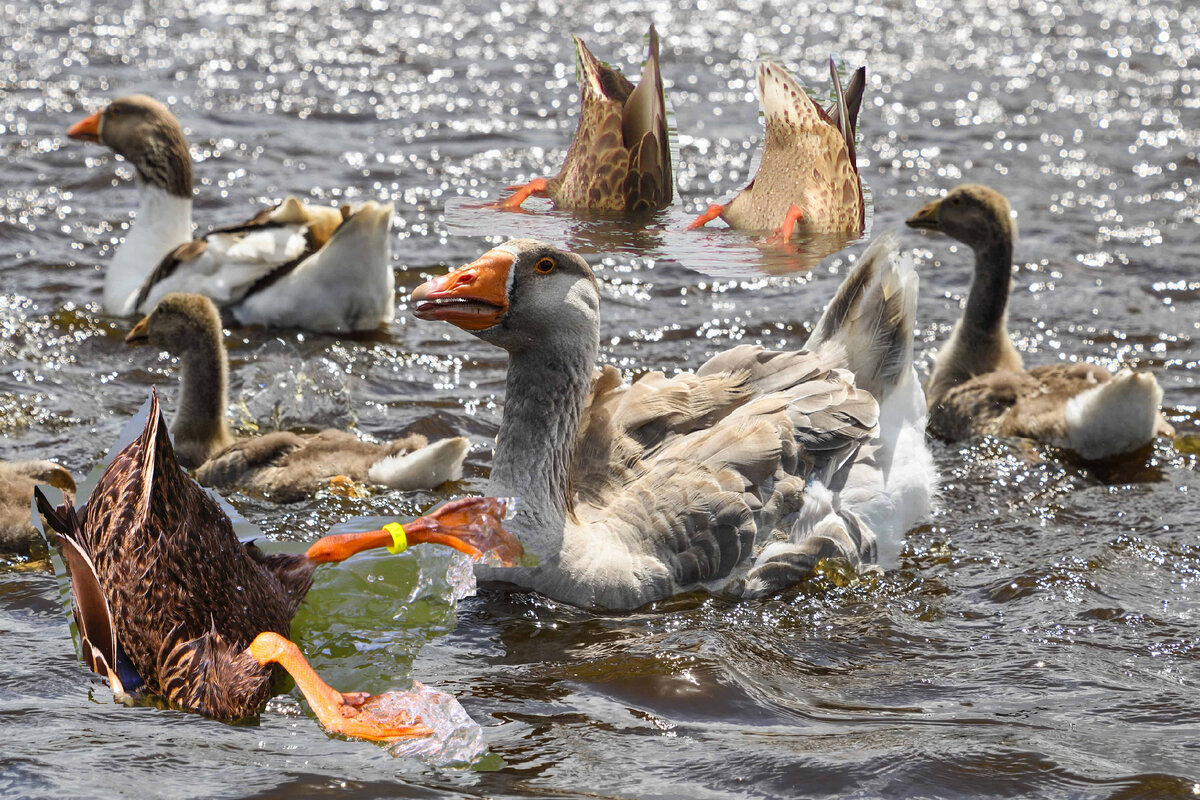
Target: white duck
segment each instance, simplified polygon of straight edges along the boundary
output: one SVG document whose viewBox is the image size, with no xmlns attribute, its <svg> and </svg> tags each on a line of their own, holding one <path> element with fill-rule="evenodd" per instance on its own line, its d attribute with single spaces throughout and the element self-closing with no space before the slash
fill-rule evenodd
<svg viewBox="0 0 1200 800">
<path fill-rule="evenodd" d="M 522 498 L 518 513 L 507 526 L 539 562 L 531 567 L 482 571 L 481 578 L 505 581 L 577 605 L 627 609 L 696 588 L 760 597 L 803 579 L 822 557 L 841 557 L 856 565 L 877 559 L 894 560 L 903 532 L 927 514 L 936 479 L 924 438 L 924 399 L 911 364 L 917 277 L 910 263 L 894 263 L 892 237 L 884 237 L 859 260 L 820 321 L 805 350 L 779 353 L 744 345 L 716 355 L 696 372 L 669 377 L 653 371 L 624 387 L 615 368 L 606 367 L 593 379 L 599 339 L 599 291 L 585 260 L 537 241 L 513 239 L 474 262 L 418 287 L 412 297 L 416 317 L 450 322 L 509 352 L 506 400 L 487 493 Z"/>
<path fill-rule="evenodd" d="M 293 197 L 244 223 L 216 230 L 193 240 L 192 203 L 192 162 L 181 126 L 164 104 L 142 94 L 119 98 L 68 129 L 69 138 L 102 143 L 134 164 L 140 200 L 137 216 L 105 271 L 104 311 L 117 316 L 150 311 L 164 294 L 175 291 L 203 293 L 230 310 L 239 323 L 335 332 L 373 329 L 394 318 L 394 275 L 390 262 L 390 232 L 394 206 L 368 201 L 350 211 L 307 205 Z"/>
<path fill-rule="evenodd" d="M 179 358 L 181 370 L 181 387 L 178 410 L 171 428 L 176 456 L 183 466 L 195 469 L 195 478 L 204 486 L 250 489 L 278 502 L 302 500 L 333 479 L 370 482 L 401 490 L 431 489 L 447 481 L 460 479 L 469 444 L 465 437 L 453 437 L 429 444 L 424 436 L 416 434 L 379 444 L 362 441 L 349 432 L 330 428 L 311 435 L 284 431 L 237 439 L 231 433 L 224 414 L 227 407 L 227 360 L 219 314 L 211 300 L 201 295 L 174 293 L 166 295 L 150 314 L 137 323 L 125 339 L 132 345 L 147 343 Z"/>
</svg>

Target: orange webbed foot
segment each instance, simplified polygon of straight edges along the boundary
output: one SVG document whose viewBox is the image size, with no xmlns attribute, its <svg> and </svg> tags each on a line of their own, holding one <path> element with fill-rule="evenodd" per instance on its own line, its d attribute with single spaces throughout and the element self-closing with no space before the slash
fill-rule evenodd
<svg viewBox="0 0 1200 800">
<path fill-rule="evenodd" d="M 307 557 L 317 563 L 340 562 L 365 549 L 386 548 L 397 554 L 411 545 L 426 543 L 443 545 L 454 548 L 476 560 L 486 559 L 502 566 L 515 566 L 524 553 L 518 540 L 503 528 L 502 522 L 509 513 L 512 500 L 486 497 L 470 497 L 447 502 L 428 514 L 406 524 L 392 523 L 380 529 L 366 532 L 328 535 L 313 543 L 306 552 Z"/>
<path fill-rule="evenodd" d="M 395 692 L 372 696 L 361 692 L 342 694 L 326 684 L 316 673 L 295 644 L 275 632 L 262 632 L 254 640 L 246 651 L 261 665 L 277 663 L 291 675 L 321 723 L 328 731 L 349 737 L 377 741 L 391 742 L 406 738 L 427 736 L 433 733 L 432 729 L 423 724 L 402 706 L 394 701 Z"/>
<path fill-rule="evenodd" d="M 692 230 L 700 228 L 704 226 L 709 222 L 721 216 L 725 209 L 725 206 L 720 204 L 710 204 L 704 213 L 700 215 L 687 226 L 687 230 Z"/>
<path fill-rule="evenodd" d="M 794 233 L 796 223 L 804 217 L 803 211 L 798 206 L 793 204 L 788 208 L 782 225 L 765 241 L 772 243 L 784 244 L 791 240 Z"/>
<path fill-rule="evenodd" d="M 525 184 L 519 184 L 507 187 L 507 189 L 515 192 L 510 196 L 487 206 L 493 208 L 512 211 L 521 210 L 521 206 L 530 196 L 546 196 L 548 185 L 545 178 L 537 178 Z"/>
</svg>

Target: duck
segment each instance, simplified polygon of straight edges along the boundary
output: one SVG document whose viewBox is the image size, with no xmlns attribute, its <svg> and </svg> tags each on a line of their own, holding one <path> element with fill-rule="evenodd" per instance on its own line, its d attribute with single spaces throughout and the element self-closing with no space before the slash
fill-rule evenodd
<svg viewBox="0 0 1200 800">
<path fill-rule="evenodd" d="M 372 548 L 388 545 L 395 552 L 426 541 L 447 544 L 476 558 L 485 553 L 474 546 L 508 552 L 519 546 L 498 524 L 504 503 L 488 498 L 466 498 L 448 503 L 406 525 L 389 525 L 383 530 L 323 537 L 302 554 L 265 554 L 252 543 L 240 543 L 229 519 L 214 498 L 191 479 L 176 460 L 156 393 L 152 392 L 142 433 L 118 452 L 108 464 L 86 503 L 78 510 L 69 503 L 54 508 L 38 488 L 35 501 L 54 534 L 70 576 L 74 616 L 86 665 L 107 679 L 117 697 L 136 691 L 164 698 L 171 706 L 221 720 L 237 720 L 255 716 L 273 693 L 275 663 L 288 670 L 326 729 L 357 737 L 384 741 L 429 733 L 420 720 L 383 718 L 365 694 L 335 692 L 317 676 L 290 638 L 290 622 L 311 587 L 315 568 Z"/>
<path fill-rule="evenodd" d="M 48 460 L 23 460 L 19 461 L 0 461 L 0 554 L 24 555 L 40 549 L 42 537 L 32 523 L 31 504 L 35 487 L 39 484 L 50 485 L 60 490 L 70 503 L 76 491 L 75 483 L 69 472 L 59 464 Z"/>
<path fill-rule="evenodd" d="M 1041 365 L 1027 370 L 1007 331 L 1007 309 L 1012 280 L 1013 252 L 1017 234 L 1008 199 L 997 190 L 978 184 L 963 184 L 923 206 L 906 221 L 909 227 L 920 231 L 942 233 L 970 247 L 974 253 L 974 272 L 964 313 L 936 357 L 926 389 L 930 432 L 951 442 L 977 435 L 1018 437 L 1072 451 L 1086 460 L 1100 460 L 1138 451 L 1158 436 L 1174 436 L 1174 430 L 1161 413 L 1163 390 L 1151 373 L 1124 369 L 1114 374 L 1099 366 L 1083 362 Z"/>
<path fill-rule="evenodd" d="M 558 208 L 574 212 L 636 215 L 656 211 L 670 204 L 673 198 L 673 173 L 657 33 L 653 25 L 649 28 L 649 53 L 636 87 L 617 70 L 595 58 L 581 38 L 575 37 L 577 71 L 581 100 L 579 123 L 559 173 L 551 178 L 537 178 L 525 184 L 509 187 L 514 193 L 497 204 L 501 208 L 515 210 L 531 196 L 548 196 Z"/>
<path fill-rule="evenodd" d="M 787 242 L 795 234 L 841 233 L 860 234 L 865 226 L 865 207 L 862 182 L 857 167 L 855 139 L 857 122 L 866 80 L 866 66 L 858 68 L 844 90 L 835 65 L 831 58 L 830 69 L 836 100 L 829 112 L 823 109 L 781 65 L 769 61 L 759 65 L 756 73 L 758 94 L 765 119 L 765 137 L 758 169 L 752 181 L 726 204 L 712 204 L 687 227 L 697 229 L 720 217 L 731 227 L 751 231 L 774 231 L 770 239 Z"/>
<path fill-rule="evenodd" d="M 205 294 L 229 311 L 240 324 L 298 328 L 325 333 L 343 333 L 376 329 L 394 319 L 395 276 L 390 263 L 390 236 L 394 206 L 369 200 L 353 208 L 327 208 L 305 203 L 292 195 L 276 206 L 262 210 L 245 222 L 216 229 L 193 239 L 193 165 L 182 127 L 166 105 L 143 94 L 123 96 L 71 126 L 66 133 L 70 139 L 103 144 L 133 164 L 140 205 L 124 240 L 105 269 L 103 310 L 114 317 L 148 313 L 165 294 L 179 290 Z"/>
<path fill-rule="evenodd" d="M 224 413 L 228 405 L 228 366 L 220 315 L 212 300 L 200 294 L 169 293 L 160 300 L 151 313 L 140 320 L 126 336 L 126 342 L 134 346 L 147 344 L 180 360 L 180 391 L 178 409 L 171 428 L 180 463 L 194 471 L 195 477 L 204 487 L 246 489 L 278 502 L 292 502 L 309 497 L 332 480 L 358 482 L 366 481 L 402 491 L 427 490 L 462 477 L 464 461 L 471 445 L 466 437 L 452 437 L 430 444 L 424 436 L 413 434 L 380 444 L 363 441 L 348 431 L 329 429 L 310 434 L 281 431 L 258 436 L 234 438 Z"/>
<path fill-rule="evenodd" d="M 719 353 L 695 370 L 671 376 L 649 371 L 628 385 L 611 365 L 594 374 L 600 331 L 598 282 L 585 259 L 537 240 L 514 239 L 415 289 L 410 303 L 418 319 L 448 322 L 508 352 L 505 400 L 487 491 L 520 496 L 520 506 L 505 527 L 519 539 L 533 564 L 500 570 L 477 564 L 477 578 L 537 592 L 561 602 L 592 608 L 632 609 L 687 591 L 711 591 L 749 599 L 779 592 L 808 576 L 823 558 L 840 558 L 855 566 L 896 557 L 903 534 L 928 513 L 936 476 L 925 440 L 925 403 L 911 363 L 917 277 L 910 261 L 894 258 L 895 236 L 884 236 L 858 260 L 802 350 L 778 352 L 747 344 Z"/>
</svg>

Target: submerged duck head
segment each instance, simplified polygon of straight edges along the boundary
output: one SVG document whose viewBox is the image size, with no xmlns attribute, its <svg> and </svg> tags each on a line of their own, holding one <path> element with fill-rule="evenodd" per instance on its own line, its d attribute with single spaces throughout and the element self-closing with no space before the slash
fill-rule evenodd
<svg viewBox="0 0 1200 800">
<path fill-rule="evenodd" d="M 133 345 L 147 344 L 176 356 L 185 355 L 203 345 L 211 345 L 213 339 L 220 340 L 221 324 L 219 313 L 211 299 L 200 294 L 171 293 L 164 296 L 152 312 L 140 320 L 126 337 L 126 343 Z"/>
<path fill-rule="evenodd" d="M 413 313 L 420 319 L 447 321 L 509 352 L 519 352 L 534 345 L 594 338 L 598 329 L 599 295 L 595 275 L 582 257 L 535 240 L 516 238 L 485 253 L 477 260 L 419 286 L 412 294 Z"/>
<path fill-rule="evenodd" d="M 68 129 L 67 136 L 73 139 L 104 144 L 133 164 L 143 181 L 156 185 L 175 196 L 190 198 L 192 191 L 192 164 L 183 130 L 175 117 L 164 104 L 146 95 L 137 94 L 118 98 L 103 109 L 79 121 Z"/>
<path fill-rule="evenodd" d="M 907 220 L 906 224 L 912 228 L 943 233 L 975 249 L 983 249 L 997 241 L 1010 240 L 1015 237 L 1015 225 L 1011 217 L 1010 206 L 1004 195 L 988 187 L 977 184 L 964 184 L 953 189 L 945 197 L 928 203 Z"/>
</svg>

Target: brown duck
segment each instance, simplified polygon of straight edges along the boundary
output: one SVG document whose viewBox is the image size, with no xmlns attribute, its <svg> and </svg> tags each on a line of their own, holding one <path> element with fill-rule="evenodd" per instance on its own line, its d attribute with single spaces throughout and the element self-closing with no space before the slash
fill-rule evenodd
<svg viewBox="0 0 1200 800">
<path fill-rule="evenodd" d="M 582 40 L 576 38 L 577 70 L 581 96 L 581 112 L 578 126 L 560 172 L 552 178 L 538 178 L 526 184 L 510 187 L 516 192 L 496 205 L 502 208 L 515 209 L 531 196 L 549 196 L 559 208 L 577 212 L 628 214 L 654 211 L 671 203 L 673 196 L 672 167 L 656 30 L 649 27 L 649 54 L 636 87 L 616 70 L 594 58 Z"/>
<path fill-rule="evenodd" d="M 931 432 L 952 441 L 979 434 L 1022 437 L 1070 449 L 1086 459 L 1100 459 L 1140 449 L 1156 436 L 1172 436 L 1175 432 L 1159 411 L 1163 392 L 1152 374 L 1125 369 L 1114 375 L 1099 366 L 1085 363 L 1058 363 L 1024 370 L 1022 358 L 1008 337 L 1006 322 L 1016 232 L 1006 197 L 983 185 L 968 184 L 957 187 L 940 200 L 931 201 L 906 221 L 910 228 L 944 233 L 971 247 L 975 256 L 974 274 L 964 314 L 937 357 L 926 391 Z"/>
<path fill-rule="evenodd" d="M 108 678 L 116 693 L 141 687 L 179 707 L 223 720 L 255 715 L 272 693 L 272 662 L 279 662 L 294 678 L 326 728 L 364 738 L 388 739 L 427 732 L 416 720 L 360 718 L 369 698 L 360 694 L 342 695 L 321 682 L 288 638 L 290 621 L 310 588 L 315 567 L 372 547 L 433 542 L 451 545 L 476 557 L 494 546 L 500 558 L 515 557 L 514 542 L 496 523 L 497 501 L 481 497 L 454 501 L 409 524 L 395 538 L 389 530 L 324 537 L 302 555 L 264 554 L 252 544 L 239 543 L 229 520 L 214 499 L 189 478 L 176 461 L 156 395 L 151 398 L 145 429 L 106 468 L 86 505 L 78 512 L 68 504 L 54 510 L 38 490 L 38 506 L 56 531 L 71 577 L 75 616 L 86 664 Z"/>
<path fill-rule="evenodd" d="M 862 185 L 857 167 L 854 141 L 858 114 L 865 85 L 865 66 L 858 69 L 844 91 L 832 59 L 830 69 L 836 96 L 835 105 L 828 112 L 815 102 L 783 67 L 774 63 L 760 63 L 757 72 L 758 91 L 765 119 L 765 138 L 759 167 L 754 179 L 727 204 L 713 204 L 689 225 L 689 229 L 698 228 L 719 217 L 735 228 L 750 230 L 774 230 L 774 238 L 785 242 L 797 231 L 805 233 L 862 232 L 865 223 Z"/>
</svg>

